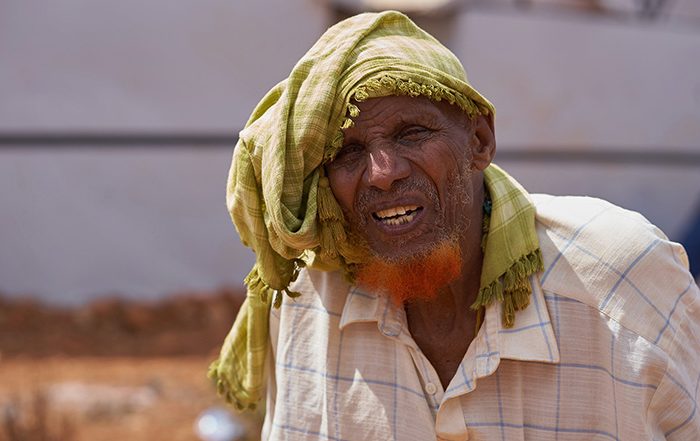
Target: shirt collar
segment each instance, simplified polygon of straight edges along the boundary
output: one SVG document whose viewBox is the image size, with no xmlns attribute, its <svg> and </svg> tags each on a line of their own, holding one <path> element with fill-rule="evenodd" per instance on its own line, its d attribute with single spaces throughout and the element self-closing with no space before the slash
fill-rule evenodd
<svg viewBox="0 0 700 441">
<path fill-rule="evenodd" d="M 378 295 L 364 291 L 356 287 L 352 287 L 347 296 L 339 324 L 339 329 L 342 331 L 348 324 L 363 322 L 376 322 L 379 330 L 383 334 L 388 337 L 398 337 L 406 327 L 406 320 L 404 311 L 392 303 L 387 297 Z M 407 329 L 404 334 L 408 334 Z"/>
<path fill-rule="evenodd" d="M 537 275 L 532 275 L 530 279 L 532 290 L 531 302 L 526 308 L 516 313 L 514 328 L 503 328 L 501 317 L 501 303 L 495 303 L 487 308 L 483 328 L 476 338 L 478 347 L 483 347 L 491 357 L 524 361 L 534 361 L 550 363 L 558 363 L 560 358 L 558 346 L 551 320 Z M 408 335 L 404 310 L 391 303 L 387 298 L 353 287 L 347 296 L 339 324 L 340 331 L 352 323 L 367 322 L 376 322 L 381 333 L 389 337 L 397 337 L 401 334 Z M 478 344 L 481 339 L 485 339 L 486 345 Z"/>
<path fill-rule="evenodd" d="M 537 274 L 530 277 L 532 292 L 530 304 L 524 309 L 516 313 L 515 323 L 512 328 L 506 328 L 502 326 L 501 314 L 502 304 L 498 303 L 487 309 L 487 316 L 490 312 L 490 326 L 486 330 L 494 332 L 497 338 L 501 359 L 508 359 L 524 361 L 535 361 L 549 363 L 558 363 L 560 359 L 558 345 L 541 286 Z"/>
</svg>

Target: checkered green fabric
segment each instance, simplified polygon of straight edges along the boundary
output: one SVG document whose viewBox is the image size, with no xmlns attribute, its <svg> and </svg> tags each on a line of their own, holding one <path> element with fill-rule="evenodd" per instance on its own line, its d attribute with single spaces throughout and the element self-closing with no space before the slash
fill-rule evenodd
<svg viewBox="0 0 700 441">
<path fill-rule="evenodd" d="M 274 290 L 285 290 L 294 272 L 293 259 L 301 257 L 305 250 L 317 251 L 314 261 L 324 260 L 324 264 L 338 267 L 343 256 L 336 256 L 337 243 L 323 244 L 319 229 L 319 182 L 324 183 L 322 164 L 332 158 L 342 144 L 342 127 L 352 124 L 351 120 L 359 111 L 351 100 L 362 101 L 372 97 L 392 95 L 426 96 L 437 101 L 444 100 L 459 106 L 471 115 L 493 113 L 492 105 L 469 86 L 462 64 L 449 50 L 397 11 L 378 14 L 360 14 L 331 27 L 296 65 L 288 78 L 272 89 L 257 106 L 242 132 L 236 147 L 228 182 L 227 205 L 243 242 L 256 252 L 257 272 L 264 283 Z M 329 218 L 342 217 L 337 207 L 333 206 Z"/>
<path fill-rule="evenodd" d="M 445 101 L 457 106 L 470 116 L 495 114 L 493 106 L 470 86 L 461 63 L 450 51 L 401 13 L 389 12 L 363 14 L 350 18 L 330 28 L 295 66 L 288 78 L 276 85 L 259 103 L 240 134 L 234 153 L 227 186 L 227 205 L 243 243 L 256 253 L 256 263 L 246 280 L 247 298 L 221 351 L 221 357 L 210 367 L 210 374 L 217 382 L 220 392 L 240 408 L 250 408 L 261 398 L 265 359 L 268 349 L 268 312 L 271 304 L 280 305 L 282 293 L 297 296 L 287 288 L 303 266 L 308 264 L 323 270 L 344 269 L 358 261 L 346 239 L 342 212 L 331 192 L 322 165 L 332 159 L 342 145 L 342 129 L 352 126 L 352 118 L 360 114 L 356 103 L 370 98 L 393 95 L 424 96 L 436 101 Z M 503 298 L 503 289 L 489 288 L 481 303 Z M 498 272 L 487 271 L 492 277 Z"/>
<path fill-rule="evenodd" d="M 513 327 L 516 311 L 528 306 L 531 293 L 531 287 L 528 280 L 530 275 L 543 269 L 543 264 L 535 228 L 535 208 L 526 190 L 514 179 L 494 163 L 484 171 L 484 184 L 491 197 L 492 206 L 487 233 L 485 237 L 482 269 L 479 294 L 472 308 L 477 309 L 487 306 L 496 301 L 503 302 L 503 321 L 505 327 Z"/>
</svg>

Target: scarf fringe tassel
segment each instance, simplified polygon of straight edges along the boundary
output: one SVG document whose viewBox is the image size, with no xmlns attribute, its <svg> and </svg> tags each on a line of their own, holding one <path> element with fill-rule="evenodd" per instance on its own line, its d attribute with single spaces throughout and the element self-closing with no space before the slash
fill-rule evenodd
<svg viewBox="0 0 700 441">
<path fill-rule="evenodd" d="M 338 252 L 338 244 L 345 242 L 346 238 L 345 230 L 343 226 L 343 216 L 342 211 L 334 198 L 326 176 L 321 176 L 319 180 L 318 191 L 318 203 L 319 236 L 320 248 L 319 253 L 321 258 L 325 261 L 329 262 L 338 261 L 339 257 Z"/>
<path fill-rule="evenodd" d="M 235 381 L 236 376 L 226 376 L 222 371 L 222 366 L 225 367 L 228 363 L 232 363 L 231 360 L 220 358 L 210 364 L 207 376 L 214 381 L 218 395 L 223 398 L 226 402 L 230 404 L 240 411 L 256 409 L 256 403 L 253 399 L 253 394 L 247 392 L 247 389 L 241 384 Z"/>
<path fill-rule="evenodd" d="M 231 332 L 224 342 L 218 359 L 211 363 L 208 370 L 208 377 L 214 381 L 218 394 L 239 410 L 255 410 L 258 399 L 262 391 L 254 387 L 255 380 L 247 375 L 242 378 L 235 372 L 251 372 L 251 367 L 264 363 L 264 359 L 255 361 L 251 359 L 251 353 L 242 354 L 237 353 L 234 340 L 234 333 L 248 341 L 248 347 L 252 347 L 252 337 L 249 332 L 248 323 L 243 323 L 256 315 L 252 311 L 257 308 L 263 308 L 268 309 L 273 296 L 281 298 L 278 291 L 273 290 L 260 276 L 257 265 L 255 265 L 244 281 L 247 287 L 247 294 L 246 301 L 240 308 L 246 308 L 246 314 L 239 314 L 236 319 Z M 294 264 L 299 265 L 295 260 Z"/>
<path fill-rule="evenodd" d="M 532 290 L 528 278 L 533 274 L 544 270 L 541 251 L 538 249 L 521 257 L 500 277 L 487 286 L 481 289 L 476 300 L 471 308 L 475 310 L 481 310 L 496 301 L 503 303 L 503 327 L 508 328 L 513 328 L 515 317 L 515 312 L 526 308 L 529 304 Z"/>
<path fill-rule="evenodd" d="M 410 79 L 402 78 L 393 75 L 385 74 L 378 78 L 373 78 L 358 86 L 352 96 L 358 103 L 373 97 L 392 96 L 407 96 L 414 97 L 423 96 L 437 102 L 445 100 L 452 105 L 456 105 L 472 118 L 479 115 L 485 115 L 489 114 L 489 109 L 482 105 L 481 106 L 471 99 L 462 94 L 457 92 L 438 83 L 430 84 L 419 83 Z M 353 126 L 352 118 L 359 116 L 359 109 L 354 103 L 349 103 L 346 108 L 348 117 L 344 119 L 341 125 L 342 130 Z"/>
<path fill-rule="evenodd" d="M 246 313 L 239 313 L 231 331 L 224 342 L 218 359 L 211 363 L 208 370 L 208 377 L 214 381 L 218 394 L 239 410 L 255 410 L 257 402 L 262 393 L 261 387 L 255 387 L 256 381 L 253 374 L 256 369 L 264 369 L 265 354 L 254 353 L 247 350 L 244 354 L 239 354 L 235 345 L 237 339 L 246 339 L 248 348 L 257 347 L 256 340 L 259 336 L 251 335 L 249 329 L 255 329 L 246 322 L 259 317 L 267 317 L 267 313 L 257 314 L 256 311 L 262 309 L 268 312 L 271 304 L 276 308 L 280 308 L 284 293 L 291 298 L 299 297 L 301 293 L 292 291 L 287 288 L 276 290 L 270 287 L 261 277 L 256 263 L 244 281 L 247 288 L 246 300 L 241 307 Z M 292 259 L 293 270 L 290 283 L 295 281 L 305 264 L 302 259 Z M 259 325 L 267 332 L 267 322 Z M 242 378 L 235 372 L 244 372 L 247 374 Z"/>
<path fill-rule="evenodd" d="M 351 264 L 359 263 L 363 256 L 353 247 L 348 245 L 346 230 L 342 210 L 333 195 L 326 176 L 321 176 L 319 180 L 318 193 L 318 204 L 319 238 L 320 245 L 318 253 L 323 261 L 330 264 L 337 264 L 344 268 Z"/>
</svg>

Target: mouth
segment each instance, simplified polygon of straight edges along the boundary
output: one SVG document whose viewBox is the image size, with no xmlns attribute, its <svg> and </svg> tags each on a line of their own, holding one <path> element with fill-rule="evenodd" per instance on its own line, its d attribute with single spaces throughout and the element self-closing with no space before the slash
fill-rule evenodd
<svg viewBox="0 0 700 441">
<path fill-rule="evenodd" d="M 380 210 L 376 212 L 372 213 L 372 217 L 379 223 L 384 226 L 391 228 L 406 225 L 413 221 L 424 208 L 417 205 L 401 205 Z"/>
</svg>

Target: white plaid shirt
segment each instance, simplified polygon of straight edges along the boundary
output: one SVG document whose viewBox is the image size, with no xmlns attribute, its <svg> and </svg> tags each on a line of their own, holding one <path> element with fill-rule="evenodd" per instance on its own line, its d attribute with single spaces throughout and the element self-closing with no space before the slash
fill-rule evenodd
<svg viewBox="0 0 700 441">
<path fill-rule="evenodd" d="M 487 309 L 484 322 L 447 389 L 443 390 L 436 372 L 410 335 L 404 311 L 386 299 L 347 285 L 339 274 L 305 270 L 292 288 L 304 294 L 296 300 L 286 298 L 282 308 L 271 312 L 272 355 L 268 379 L 267 412 L 262 439 L 279 440 L 491 440 L 700 440 L 700 418 L 697 407 L 700 378 L 700 293 L 687 269 L 686 253 L 640 216 L 597 199 L 533 195 L 537 208 L 537 228 L 546 270 L 531 279 L 533 294 L 531 305 L 517 314 L 514 329 L 502 329 L 500 304 Z"/>
</svg>

